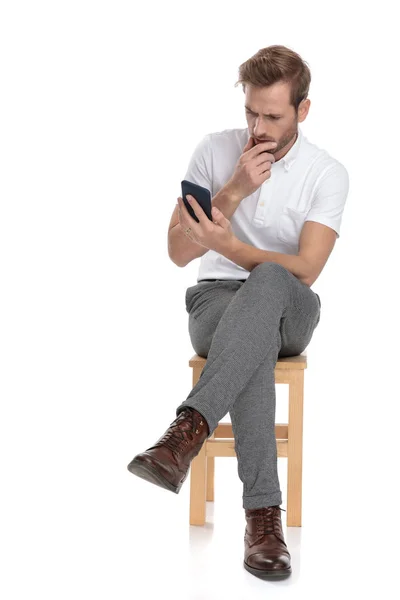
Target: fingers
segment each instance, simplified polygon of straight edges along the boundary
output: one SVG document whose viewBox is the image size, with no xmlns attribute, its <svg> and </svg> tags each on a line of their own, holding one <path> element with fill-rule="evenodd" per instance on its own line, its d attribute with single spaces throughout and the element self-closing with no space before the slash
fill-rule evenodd
<svg viewBox="0 0 400 600">
<path fill-rule="evenodd" d="M 253 144 L 254 140 L 253 138 L 250 138 L 244 150 L 241 158 L 242 162 L 247 162 L 247 160 L 251 160 L 258 156 L 264 153 L 268 154 L 267 155 L 267 160 L 275 160 L 275 158 L 271 152 L 278 144 L 275 142 L 265 142 L 255 145 Z M 250 143 L 252 142 L 251 146 L 247 147 Z M 245 157 L 244 155 L 245 151 L 247 153 Z"/>
<path fill-rule="evenodd" d="M 188 226 L 188 217 L 190 217 L 185 205 L 184 206 L 183 200 L 180 196 L 178 199 L 178 204 L 179 220 L 182 228 Z"/>
<path fill-rule="evenodd" d="M 203 210 L 194 197 L 188 194 L 186 197 L 194 213 L 199 220 L 200 223 L 202 223 L 205 216 L 207 218 Z M 191 220 L 195 221 L 189 214 Z"/>
<path fill-rule="evenodd" d="M 254 146 L 254 138 L 250 136 L 248 141 L 242 152 L 242 153 L 246 152 Z"/>
<path fill-rule="evenodd" d="M 268 178 L 272 175 L 270 162 L 269 164 L 268 162 L 267 165 L 260 165 L 259 170 L 256 172 L 258 176 L 266 175 L 267 173 L 268 177 L 266 178 Z"/>
<path fill-rule="evenodd" d="M 257 144 L 257 145 L 254 152 L 256 154 L 260 154 L 264 152 L 269 153 L 269 151 L 273 151 L 277 144 L 276 142 L 262 142 L 264 143 Z"/>
<path fill-rule="evenodd" d="M 257 161 L 256 164 L 257 167 L 266 164 L 267 162 L 271 163 L 275 163 L 275 158 L 273 154 L 265 152 L 258 154 L 255 160 Z"/>
<path fill-rule="evenodd" d="M 195 214 L 199 220 L 198 224 L 190 215 L 190 221 L 199 227 L 201 227 L 203 231 L 208 229 L 211 222 L 207 215 L 200 204 L 196 200 L 193 196 L 187 194 L 187 199 Z"/>
</svg>

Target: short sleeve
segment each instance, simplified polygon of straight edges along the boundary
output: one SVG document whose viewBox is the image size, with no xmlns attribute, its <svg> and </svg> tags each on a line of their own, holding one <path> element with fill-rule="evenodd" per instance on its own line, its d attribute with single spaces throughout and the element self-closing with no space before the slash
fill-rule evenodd
<svg viewBox="0 0 400 600">
<path fill-rule="evenodd" d="M 210 190 L 212 196 L 212 173 L 211 150 L 211 134 L 206 134 L 200 141 L 195 148 L 190 159 L 186 173 L 183 179 L 193 182 Z M 179 195 L 183 195 L 181 189 Z"/>
<path fill-rule="evenodd" d="M 343 213 L 349 190 L 349 176 L 347 170 L 341 163 L 337 162 L 333 167 L 329 167 L 317 183 L 313 197 L 311 207 L 304 221 L 314 221 L 319 222 L 335 230 L 339 239 L 340 235 L 340 229 Z"/>
</svg>

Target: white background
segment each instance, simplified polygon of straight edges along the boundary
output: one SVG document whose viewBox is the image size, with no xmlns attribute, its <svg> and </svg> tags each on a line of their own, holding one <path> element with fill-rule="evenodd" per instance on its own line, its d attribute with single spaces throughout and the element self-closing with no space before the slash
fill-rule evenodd
<svg viewBox="0 0 400 600">
<path fill-rule="evenodd" d="M 0 220 L 1 416 L 0 420 L 1 470 L 1 597 L 7 600 L 35 598 L 48 599 L 215 598 L 308 597 L 314 593 L 325 598 L 350 597 L 354 589 L 395 587 L 399 498 L 393 494 L 398 475 L 398 341 L 399 203 L 398 34 L 393 3 L 337 2 L 127 2 L 113 1 L 23 2 L 3 1 L 0 12 L 1 215 Z M 350 189 L 339 239 L 324 270 L 312 288 L 322 297 L 322 317 L 308 350 L 304 420 L 303 528 L 283 528 L 292 558 L 293 576 L 280 584 L 260 581 L 242 569 L 244 517 L 236 459 L 217 460 L 215 505 L 208 505 L 208 525 L 189 528 L 189 478 L 178 496 L 134 477 L 125 467 L 135 455 L 154 443 L 175 417 L 175 408 L 191 391 L 190 344 L 184 300 L 186 288 L 196 283 L 199 258 L 182 270 L 170 261 L 167 251 L 167 228 L 193 148 L 207 132 L 246 126 L 242 86 L 234 87 L 240 65 L 259 49 L 272 44 L 283 44 L 298 52 L 311 68 L 310 113 L 301 126 L 308 139 L 342 162 L 349 171 Z M 286 386 L 277 386 L 277 422 L 285 420 L 287 409 Z M 286 508 L 286 460 L 279 460 L 279 474 Z"/>
</svg>

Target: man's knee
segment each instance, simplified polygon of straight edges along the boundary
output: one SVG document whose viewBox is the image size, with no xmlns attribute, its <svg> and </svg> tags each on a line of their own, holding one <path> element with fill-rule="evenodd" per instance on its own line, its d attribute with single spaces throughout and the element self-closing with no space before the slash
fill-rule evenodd
<svg viewBox="0 0 400 600">
<path fill-rule="evenodd" d="M 280 290 L 286 295 L 291 293 L 290 289 L 292 284 L 291 280 L 292 274 L 286 268 L 279 264 L 270 262 L 264 262 L 257 265 L 250 273 L 248 278 L 248 282 L 252 281 L 257 283 L 257 285 L 260 289 L 273 290 L 277 291 Z"/>
<path fill-rule="evenodd" d="M 262 277 L 274 278 L 278 278 L 286 280 L 290 276 L 290 272 L 286 268 L 281 265 L 277 263 L 269 262 L 264 262 L 259 264 L 251 271 L 250 276 L 254 275 Z"/>
</svg>

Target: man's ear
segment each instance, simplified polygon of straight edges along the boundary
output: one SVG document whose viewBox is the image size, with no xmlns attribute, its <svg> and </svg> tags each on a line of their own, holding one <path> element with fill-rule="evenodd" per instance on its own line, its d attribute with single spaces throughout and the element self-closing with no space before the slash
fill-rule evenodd
<svg viewBox="0 0 400 600">
<path fill-rule="evenodd" d="M 308 114 L 311 103 L 310 99 L 307 98 L 300 103 L 298 113 L 298 122 L 303 122 L 307 116 Z"/>
</svg>

